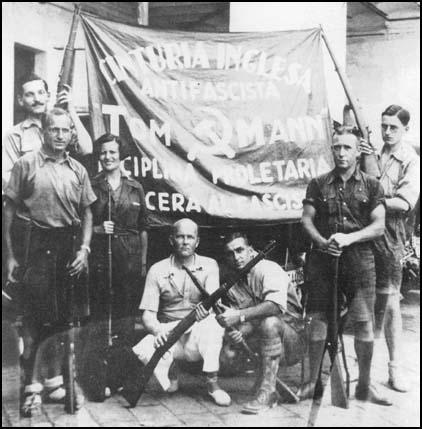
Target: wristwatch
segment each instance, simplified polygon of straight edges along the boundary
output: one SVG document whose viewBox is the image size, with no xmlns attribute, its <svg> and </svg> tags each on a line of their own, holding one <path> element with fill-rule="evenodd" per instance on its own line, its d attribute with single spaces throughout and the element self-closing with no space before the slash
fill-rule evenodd
<svg viewBox="0 0 422 429">
<path fill-rule="evenodd" d="M 246 320 L 245 315 L 244 314 L 240 314 L 240 323 L 244 323 Z"/>
</svg>

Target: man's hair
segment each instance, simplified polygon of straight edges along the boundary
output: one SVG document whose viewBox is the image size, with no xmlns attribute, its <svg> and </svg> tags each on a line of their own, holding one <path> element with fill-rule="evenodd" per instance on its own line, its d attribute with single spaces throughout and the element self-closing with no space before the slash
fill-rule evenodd
<svg viewBox="0 0 422 429">
<path fill-rule="evenodd" d="M 229 234 L 223 237 L 223 242 L 224 246 L 226 246 L 235 239 L 242 238 L 244 239 L 246 244 L 249 245 L 250 245 L 249 239 L 246 233 L 240 231 L 236 231 L 236 232 L 229 233 Z"/>
<path fill-rule="evenodd" d="M 41 80 L 44 84 L 44 86 L 47 93 L 48 91 L 48 85 L 46 81 L 44 79 L 32 72 L 30 73 L 25 75 L 20 79 L 18 89 L 18 95 L 22 95 L 23 93 L 23 85 L 27 83 L 32 81 Z"/>
<path fill-rule="evenodd" d="M 398 105 L 389 105 L 382 114 L 381 116 L 397 116 L 403 126 L 407 126 L 410 120 L 410 113 L 405 109 Z"/>
<path fill-rule="evenodd" d="M 191 224 L 196 226 L 197 234 L 198 238 L 199 236 L 199 228 L 196 222 L 188 218 L 183 218 L 181 219 L 180 219 L 175 222 L 174 223 L 171 228 L 171 236 L 174 236 L 176 233 L 180 224 L 186 222 L 191 223 Z"/>
<path fill-rule="evenodd" d="M 102 144 L 115 141 L 118 145 L 119 149 L 120 159 L 122 159 L 123 144 L 120 138 L 117 136 L 113 134 L 109 133 L 105 133 L 97 139 L 95 140 L 93 145 L 94 149 L 94 152 L 98 157 L 101 151 L 101 146 Z"/>
<path fill-rule="evenodd" d="M 359 140 L 362 136 L 361 132 L 358 128 L 354 126 L 338 125 L 337 127 L 336 125 L 333 135 L 333 140 L 336 136 L 352 134 L 353 135 Z"/>
<path fill-rule="evenodd" d="M 69 119 L 71 126 L 72 129 L 73 127 L 73 121 L 71 118 L 69 113 L 65 110 L 61 108 L 57 107 L 56 107 L 46 112 L 46 114 L 42 116 L 42 129 L 45 130 L 47 129 L 51 122 L 51 118 L 54 116 L 65 116 Z"/>
</svg>

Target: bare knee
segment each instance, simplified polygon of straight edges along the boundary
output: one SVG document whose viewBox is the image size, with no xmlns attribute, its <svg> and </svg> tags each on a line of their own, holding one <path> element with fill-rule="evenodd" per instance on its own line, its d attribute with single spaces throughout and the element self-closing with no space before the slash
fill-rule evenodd
<svg viewBox="0 0 422 429">
<path fill-rule="evenodd" d="M 365 321 L 361 322 L 355 322 L 354 325 L 354 331 L 356 340 L 362 341 L 369 342 L 374 340 L 374 330 L 372 321 Z"/>
<path fill-rule="evenodd" d="M 270 316 L 263 319 L 260 324 L 260 334 L 266 337 L 274 337 L 280 334 L 281 328 L 282 330 L 282 325 L 284 322 L 278 318 L 274 316 Z"/>
</svg>

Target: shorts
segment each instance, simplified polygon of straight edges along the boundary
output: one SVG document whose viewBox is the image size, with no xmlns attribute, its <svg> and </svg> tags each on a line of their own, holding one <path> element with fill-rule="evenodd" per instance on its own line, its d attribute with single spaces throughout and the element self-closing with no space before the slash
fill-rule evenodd
<svg viewBox="0 0 422 429">
<path fill-rule="evenodd" d="M 376 294 L 389 294 L 394 295 L 399 294 L 401 289 L 403 269 L 401 259 L 404 253 L 402 244 L 393 243 L 385 236 L 384 236 L 374 242 L 374 250 L 376 269 Z"/>
<path fill-rule="evenodd" d="M 372 320 L 374 312 L 376 279 L 375 274 L 375 263 L 372 249 L 368 246 L 363 247 L 353 246 L 343 252 L 340 258 L 338 274 L 338 304 L 340 308 L 347 306 L 350 316 L 354 322 L 366 322 Z M 329 309 L 331 288 L 334 276 L 334 257 L 314 250 L 310 255 L 305 271 L 305 280 L 307 295 L 307 302 L 306 307 L 308 313 L 327 313 Z"/>
</svg>

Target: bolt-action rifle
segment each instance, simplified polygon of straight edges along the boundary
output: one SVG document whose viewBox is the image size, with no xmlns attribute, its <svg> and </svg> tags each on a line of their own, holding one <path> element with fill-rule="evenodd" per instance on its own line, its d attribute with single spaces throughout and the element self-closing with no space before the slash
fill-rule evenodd
<svg viewBox="0 0 422 429">
<path fill-rule="evenodd" d="M 124 383 L 121 393 L 124 398 L 128 401 L 130 407 L 134 407 L 143 393 L 152 374 L 158 363 L 163 356 L 181 337 L 196 321 L 196 311 L 192 310 L 188 315 L 179 322 L 169 334 L 166 342 L 156 350 L 148 363 L 140 371 L 135 377 L 133 374 L 128 374 Z M 219 300 L 226 294 L 229 289 L 233 286 L 259 262 L 267 256 L 276 246 L 276 242 L 273 240 L 261 251 L 233 278 L 222 285 L 207 298 L 202 301 L 203 307 L 208 310 Z"/>
</svg>

